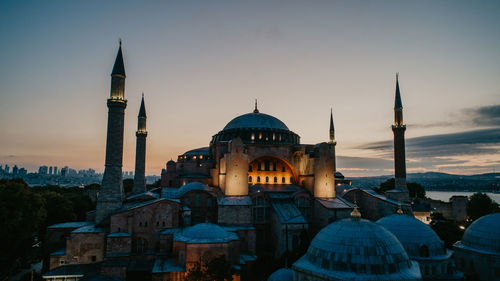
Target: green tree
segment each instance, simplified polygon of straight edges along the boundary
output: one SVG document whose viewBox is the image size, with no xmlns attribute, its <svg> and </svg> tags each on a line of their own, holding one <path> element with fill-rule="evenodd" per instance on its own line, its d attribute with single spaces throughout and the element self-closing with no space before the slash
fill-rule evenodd
<svg viewBox="0 0 500 281">
<path fill-rule="evenodd" d="M 483 193 L 476 193 L 469 197 L 466 207 L 467 214 L 472 221 L 473 221 L 485 215 L 492 213 L 499 212 L 499 205 L 492 200 L 487 194 Z"/>
<path fill-rule="evenodd" d="M 37 231 L 42 224 L 46 217 L 45 203 L 43 197 L 38 194 L 32 192 L 25 182 L 21 179 L 16 179 L 12 180 L 0 179 L 0 241 L 2 241 L 2 245 L 0 253 L 0 279 L 3 279 L 17 269 L 20 265 L 24 265 L 28 262 L 27 258 L 32 248 Z"/>
<path fill-rule="evenodd" d="M 447 248 L 451 248 L 456 241 L 460 240 L 462 236 L 464 231 L 460 227 L 457 222 L 452 220 L 448 220 L 440 213 L 434 213 L 430 216 L 432 220 L 430 224 L 431 227 L 436 233 L 444 243 Z"/>
<path fill-rule="evenodd" d="M 409 193 L 410 198 L 418 197 L 419 198 L 425 198 L 425 189 L 420 184 L 413 182 L 407 182 L 407 186 Z M 395 187 L 395 178 L 391 178 L 381 183 L 379 188 L 375 187 L 374 186 L 373 190 L 380 194 L 382 194 L 389 190 L 394 189 Z"/>
<path fill-rule="evenodd" d="M 233 280 L 232 276 L 234 272 L 231 265 L 224 255 L 219 256 L 204 262 L 202 267 L 201 261 L 196 263 L 192 268 L 188 270 L 185 280 L 190 281 L 231 281 Z"/>
</svg>

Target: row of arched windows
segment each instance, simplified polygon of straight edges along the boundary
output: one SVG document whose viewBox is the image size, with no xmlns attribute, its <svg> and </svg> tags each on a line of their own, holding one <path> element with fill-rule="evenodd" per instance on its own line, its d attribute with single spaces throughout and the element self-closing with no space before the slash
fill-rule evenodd
<svg viewBox="0 0 500 281">
<path fill-rule="evenodd" d="M 260 176 L 257 176 L 256 179 L 256 183 L 275 183 L 279 183 L 278 178 L 277 176 L 273 177 L 273 181 L 271 182 L 270 182 L 270 178 L 269 176 L 265 176 L 264 180 L 266 181 L 260 181 L 262 180 Z M 253 177 L 251 176 L 248 177 L 248 182 L 251 183 L 253 183 Z M 286 177 L 281 177 L 281 183 L 286 183 Z M 292 183 L 293 181 L 293 177 L 290 177 L 290 181 L 288 182 Z"/>
<path fill-rule="evenodd" d="M 257 142 L 274 142 L 291 143 L 298 144 L 300 140 L 300 137 L 294 133 L 289 131 L 282 131 L 260 130 L 253 130 L 251 131 L 243 129 L 243 130 L 237 129 L 239 130 L 229 130 L 223 131 L 219 133 L 213 137 L 212 142 L 227 141 L 234 139 L 234 138 L 239 137 L 244 141 Z"/>
</svg>

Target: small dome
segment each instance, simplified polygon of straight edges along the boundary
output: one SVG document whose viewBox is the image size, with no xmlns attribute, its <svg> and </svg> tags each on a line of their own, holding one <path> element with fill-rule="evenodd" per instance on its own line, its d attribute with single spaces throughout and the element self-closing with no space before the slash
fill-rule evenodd
<svg viewBox="0 0 500 281">
<path fill-rule="evenodd" d="M 231 241 L 239 239 L 237 234 L 227 231 L 218 225 L 210 223 L 201 223 L 196 225 L 189 227 L 183 231 L 174 235 L 174 241 L 178 241 L 195 244 L 214 243 L 222 243 Z"/>
<path fill-rule="evenodd" d="M 233 119 L 225 126 L 223 130 L 235 129 L 250 128 L 260 128 L 273 129 L 284 130 L 289 131 L 288 127 L 281 121 L 273 116 L 261 113 L 249 113 L 237 117 Z"/>
<path fill-rule="evenodd" d="M 190 182 L 180 187 L 177 191 L 177 197 L 181 197 L 188 192 L 195 190 L 200 190 L 209 192 L 211 191 L 209 187 L 206 185 L 200 182 Z"/>
<path fill-rule="evenodd" d="M 201 147 L 203 148 L 199 148 L 191 150 L 188 151 L 183 154 L 185 156 L 192 156 L 205 155 L 209 155 L 210 153 L 210 148 L 208 147 Z"/>
<path fill-rule="evenodd" d="M 167 165 L 176 165 L 176 162 L 172 160 L 169 160 L 167 163 Z"/>
<path fill-rule="evenodd" d="M 416 257 L 426 257 L 441 256 L 446 254 L 443 242 L 440 239 L 436 233 L 427 225 L 415 218 L 407 215 L 394 214 L 380 219 L 376 222 L 381 225 L 395 235 L 404 247 L 407 253 L 411 258 Z"/>
<path fill-rule="evenodd" d="M 349 218 L 330 224 L 320 231 L 312 241 L 306 254 L 293 265 L 294 269 L 305 274 L 318 274 L 334 279 L 380 280 L 420 280 L 421 276 L 418 264 L 410 260 L 402 245 L 393 234 L 378 224 L 359 218 Z"/>
<path fill-rule="evenodd" d="M 461 245 L 477 250 L 488 251 L 486 252 L 500 253 L 500 213 L 496 213 L 481 217 L 470 225 L 465 232 L 461 241 L 460 242 Z"/>
<path fill-rule="evenodd" d="M 293 270 L 286 268 L 281 268 L 271 274 L 267 280 L 270 281 L 293 281 Z"/>
</svg>

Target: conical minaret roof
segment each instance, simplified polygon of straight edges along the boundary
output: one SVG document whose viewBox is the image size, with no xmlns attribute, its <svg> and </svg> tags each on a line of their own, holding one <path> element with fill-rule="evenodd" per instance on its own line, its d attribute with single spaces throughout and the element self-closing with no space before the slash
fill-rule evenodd
<svg viewBox="0 0 500 281">
<path fill-rule="evenodd" d="M 396 77 L 396 85 L 395 102 L 395 109 L 402 109 L 403 107 L 402 105 L 400 92 L 398 78 L 399 74 L 397 72 Z"/>
<path fill-rule="evenodd" d="M 333 110 L 331 109 L 330 124 L 330 132 L 334 131 L 334 127 L 333 116 Z"/>
<path fill-rule="evenodd" d="M 144 94 L 142 94 L 142 98 L 139 112 L 138 117 L 146 117 L 146 113 L 144 101 Z"/>
<path fill-rule="evenodd" d="M 121 40 L 119 48 L 115 61 L 111 75 L 116 75 L 114 74 L 126 76 L 125 75 L 125 70 L 124 66 L 122 50 L 121 45 Z"/>
</svg>

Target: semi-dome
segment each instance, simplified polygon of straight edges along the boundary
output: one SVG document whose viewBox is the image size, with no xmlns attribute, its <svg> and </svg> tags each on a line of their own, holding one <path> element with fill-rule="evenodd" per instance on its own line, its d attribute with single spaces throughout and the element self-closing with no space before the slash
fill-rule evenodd
<svg viewBox="0 0 500 281">
<path fill-rule="evenodd" d="M 468 248 L 472 250 L 481 251 L 498 254 L 500 254 L 500 213 L 496 213 L 481 217 L 470 225 L 465 232 L 461 241 L 457 242 L 454 247 Z"/>
<path fill-rule="evenodd" d="M 382 226 L 364 219 L 356 218 L 351 218 L 338 221 L 327 226 L 318 233 L 312 241 L 306 254 L 293 265 L 294 270 L 311 276 L 316 275 L 324 279 L 345 280 L 420 280 L 421 276 L 418 264 L 410 260 L 405 250 L 396 237 Z"/>
<path fill-rule="evenodd" d="M 242 115 L 241 115 L 233 119 L 225 126 L 223 130 L 235 129 L 250 128 L 260 128 L 271 129 L 284 130 L 289 131 L 288 127 L 280 120 L 270 115 L 262 113 L 257 112 L 254 112 Z"/>
<path fill-rule="evenodd" d="M 434 231 L 428 226 L 414 217 L 402 214 L 394 214 L 380 219 L 376 222 L 381 225 L 395 235 L 404 247 L 407 253 L 411 258 L 418 257 L 424 258 L 442 256 L 447 254 L 442 241 Z"/>
<path fill-rule="evenodd" d="M 189 227 L 183 231 L 174 235 L 174 241 L 177 241 L 195 244 L 218 243 L 223 243 L 233 241 L 239 239 L 237 234 L 227 231 L 218 225 L 210 223 L 201 223 L 193 226 Z"/>
</svg>

